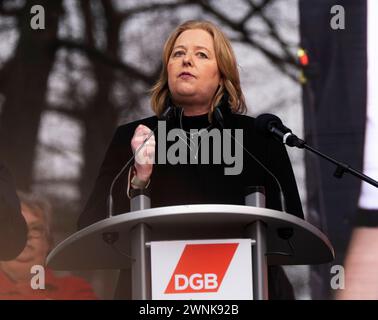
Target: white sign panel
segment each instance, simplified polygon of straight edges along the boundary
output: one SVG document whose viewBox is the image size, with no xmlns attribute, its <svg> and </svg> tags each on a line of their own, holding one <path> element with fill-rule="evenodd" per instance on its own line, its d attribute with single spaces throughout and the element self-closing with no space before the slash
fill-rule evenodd
<svg viewBox="0 0 378 320">
<path fill-rule="evenodd" d="M 166 299 L 185 300 L 190 299 L 199 300 L 203 299 L 244 300 L 253 299 L 251 243 L 250 239 L 225 239 L 220 240 L 171 241 L 151 242 L 152 299 Z"/>
</svg>

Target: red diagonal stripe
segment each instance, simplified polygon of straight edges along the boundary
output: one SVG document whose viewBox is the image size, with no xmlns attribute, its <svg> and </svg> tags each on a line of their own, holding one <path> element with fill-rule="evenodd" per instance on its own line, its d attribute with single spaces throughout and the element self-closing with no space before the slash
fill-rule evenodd
<svg viewBox="0 0 378 320">
<path fill-rule="evenodd" d="M 218 244 L 190 244 L 186 245 L 178 263 L 172 275 L 169 283 L 164 293 L 180 293 L 203 292 L 217 292 L 223 280 L 225 274 L 228 268 L 238 246 L 238 243 L 222 243 Z M 218 287 L 214 289 L 208 289 L 194 290 L 189 285 L 186 289 L 177 291 L 175 288 L 175 275 L 179 274 L 184 275 L 189 278 L 192 274 L 199 274 L 204 275 L 209 273 L 218 275 L 217 276 Z"/>
</svg>

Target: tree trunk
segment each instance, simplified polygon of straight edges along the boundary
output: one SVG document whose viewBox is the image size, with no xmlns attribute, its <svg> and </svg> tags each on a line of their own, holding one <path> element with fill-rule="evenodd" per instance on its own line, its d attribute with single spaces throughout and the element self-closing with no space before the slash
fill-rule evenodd
<svg viewBox="0 0 378 320">
<path fill-rule="evenodd" d="M 94 77 L 97 84 L 97 90 L 94 97 L 85 110 L 85 114 L 83 118 L 84 133 L 83 150 L 84 165 L 81 173 L 80 186 L 81 198 L 83 202 L 87 199 L 92 188 L 107 147 L 108 146 L 117 123 L 118 114 L 110 98 L 111 93 L 115 80 L 115 76 L 114 69 L 105 65 L 98 61 L 92 59 L 92 65 Z M 120 21 L 115 15 L 115 12 L 110 2 L 103 3 L 106 25 L 105 30 L 107 44 L 106 53 L 110 56 L 118 58 Z M 91 47 L 94 47 L 94 35 L 92 18 L 89 5 L 86 1 L 82 1 L 82 8 L 84 16 L 86 32 L 86 40 Z"/>
<path fill-rule="evenodd" d="M 49 45 L 57 38 L 58 20 L 62 10 L 62 1 L 28 1 L 19 18 L 18 25 L 20 37 L 14 55 L 9 62 L 8 67 L 13 71 L 2 82 L 0 90 L 5 95 L 5 101 L 3 105 L 0 122 L 0 155 L 7 164 L 14 176 L 17 187 L 25 190 L 29 189 L 32 183 L 34 161 L 41 116 L 46 106 L 46 95 L 49 75 L 53 66 L 56 51 Z M 45 30 L 33 30 L 30 25 L 30 21 L 33 16 L 30 12 L 30 8 L 35 4 L 43 5 L 45 12 Z"/>
</svg>

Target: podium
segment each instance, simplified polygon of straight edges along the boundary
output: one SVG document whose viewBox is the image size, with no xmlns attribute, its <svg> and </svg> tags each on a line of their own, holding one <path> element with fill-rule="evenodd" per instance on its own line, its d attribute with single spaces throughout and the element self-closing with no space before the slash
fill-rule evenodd
<svg viewBox="0 0 378 320">
<path fill-rule="evenodd" d="M 210 205 L 190 205 L 170 206 L 133 211 L 105 219 L 91 225 L 75 233 L 55 247 L 49 255 L 47 261 L 48 266 L 55 270 L 131 269 L 132 277 L 132 299 L 151 299 L 151 277 L 149 245 L 150 241 L 249 238 L 256 242 L 252 247 L 253 293 L 255 299 L 267 299 L 267 265 L 302 265 L 327 263 L 334 259 L 334 251 L 327 237 L 317 228 L 305 221 L 295 216 L 283 212 L 265 208 L 237 205 Z"/>
</svg>

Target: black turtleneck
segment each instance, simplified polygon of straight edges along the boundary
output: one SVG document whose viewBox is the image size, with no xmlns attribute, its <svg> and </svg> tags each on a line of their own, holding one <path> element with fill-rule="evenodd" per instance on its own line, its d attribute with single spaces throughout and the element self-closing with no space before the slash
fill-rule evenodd
<svg viewBox="0 0 378 320">
<path fill-rule="evenodd" d="M 191 129 L 200 129 L 207 128 L 212 125 L 209 120 L 209 117 L 207 113 L 205 114 L 193 116 L 185 116 L 183 113 L 181 119 L 182 119 L 180 124 L 180 118 L 178 127 L 188 131 Z M 182 123 L 182 128 L 181 126 Z"/>
</svg>

